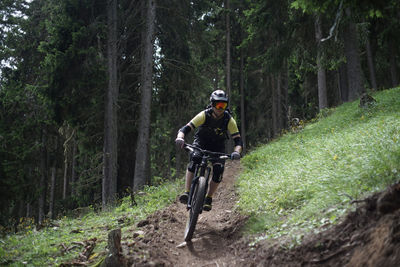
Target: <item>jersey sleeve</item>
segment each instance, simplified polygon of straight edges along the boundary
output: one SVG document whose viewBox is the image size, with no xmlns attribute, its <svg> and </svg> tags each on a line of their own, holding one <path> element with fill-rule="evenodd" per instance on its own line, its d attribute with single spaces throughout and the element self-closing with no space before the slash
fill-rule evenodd
<svg viewBox="0 0 400 267">
<path fill-rule="evenodd" d="M 238 134 L 239 134 L 239 132 L 236 122 L 233 117 L 231 117 L 228 123 L 228 130 L 231 135 L 232 136 Z"/>
<path fill-rule="evenodd" d="M 198 127 L 205 123 L 206 116 L 205 115 L 205 111 L 203 111 L 199 113 L 190 121 L 190 125 L 194 128 L 197 128 Z"/>
</svg>

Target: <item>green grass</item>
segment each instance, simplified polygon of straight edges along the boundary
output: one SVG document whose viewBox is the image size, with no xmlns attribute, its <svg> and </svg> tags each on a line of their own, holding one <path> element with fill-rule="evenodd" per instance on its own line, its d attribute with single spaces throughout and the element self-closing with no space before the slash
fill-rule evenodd
<svg viewBox="0 0 400 267">
<path fill-rule="evenodd" d="M 300 132 L 287 134 L 268 144 L 258 148 L 241 160 L 245 168 L 238 182 L 238 189 L 240 194 L 239 207 L 243 212 L 252 215 L 246 229 L 249 233 L 265 233 L 259 239 L 285 236 L 297 243 L 301 240 L 303 233 L 325 224 L 334 223 L 350 208 L 350 197 L 358 200 L 373 192 L 382 190 L 390 184 L 400 180 L 400 88 L 373 93 L 373 97 L 377 100 L 376 104 L 366 109 L 358 107 L 359 101 L 344 104 L 336 108 L 321 112 L 319 118 L 309 123 Z"/>
<path fill-rule="evenodd" d="M 143 219 L 148 215 L 172 202 L 176 196 L 182 189 L 182 179 L 172 182 L 156 187 L 146 187 L 143 195 L 134 197 L 138 205 L 132 207 L 130 197 L 122 199 L 118 207 L 109 212 L 96 212 L 90 209 L 83 215 L 78 218 L 71 218 L 65 217 L 52 222 L 60 227 L 50 227 L 37 231 L 31 227 L 31 224 L 27 223 L 23 231 L 16 234 L 12 234 L 0 239 L 0 266 L 56 266 L 78 257 L 79 253 L 83 251 L 83 247 L 76 248 L 63 255 L 61 251 L 60 245 L 63 244 L 67 247 L 71 247 L 74 242 L 81 242 L 93 238 L 97 238 L 96 246 L 93 255 L 93 261 L 97 261 L 106 250 L 108 232 L 117 228 L 121 228 L 122 232 L 122 239 L 128 235 L 127 230 L 135 227 L 136 223 Z"/>
</svg>

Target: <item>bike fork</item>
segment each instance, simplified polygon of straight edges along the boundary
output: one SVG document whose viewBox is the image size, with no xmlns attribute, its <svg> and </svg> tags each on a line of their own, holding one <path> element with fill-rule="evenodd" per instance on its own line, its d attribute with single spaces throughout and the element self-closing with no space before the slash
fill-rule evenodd
<svg viewBox="0 0 400 267">
<path fill-rule="evenodd" d="M 195 176 L 197 177 L 194 177 L 192 182 L 189 194 L 187 206 L 187 210 L 191 209 L 191 202 L 192 204 L 193 195 L 195 188 L 198 183 L 200 176 Z M 207 194 L 208 190 L 208 186 L 209 178 L 211 170 L 211 168 L 209 167 L 207 167 L 205 175 L 206 181 L 206 186 L 205 195 Z"/>
<path fill-rule="evenodd" d="M 195 176 L 197 177 L 194 177 L 192 181 L 190 190 L 188 200 L 187 206 L 187 210 L 191 209 L 191 205 L 194 191 L 195 187 L 198 182 L 199 178 L 199 176 Z"/>
</svg>

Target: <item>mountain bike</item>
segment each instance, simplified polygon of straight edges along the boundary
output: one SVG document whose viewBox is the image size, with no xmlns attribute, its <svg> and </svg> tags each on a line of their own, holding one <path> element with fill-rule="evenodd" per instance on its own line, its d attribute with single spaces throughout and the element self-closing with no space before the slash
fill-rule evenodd
<svg viewBox="0 0 400 267">
<path fill-rule="evenodd" d="M 207 192 L 209 180 L 210 178 L 211 168 L 209 163 L 213 160 L 222 159 L 231 159 L 231 156 L 228 154 L 218 152 L 214 152 L 202 149 L 196 146 L 188 144 L 184 144 L 184 149 L 187 151 L 196 153 L 200 155 L 202 159 L 200 163 L 195 165 L 195 174 L 191 184 L 187 206 L 187 210 L 189 211 L 189 215 L 186 226 L 184 235 L 184 239 L 186 242 L 190 242 L 193 236 L 198 219 L 200 213 L 202 213 L 203 209 L 204 200 Z"/>
</svg>

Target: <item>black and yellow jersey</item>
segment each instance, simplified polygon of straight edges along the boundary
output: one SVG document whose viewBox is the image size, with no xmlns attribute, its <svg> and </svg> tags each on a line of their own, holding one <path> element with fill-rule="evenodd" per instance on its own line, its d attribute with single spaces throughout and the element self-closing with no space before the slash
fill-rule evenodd
<svg viewBox="0 0 400 267">
<path fill-rule="evenodd" d="M 219 118 L 215 118 L 211 115 L 213 114 L 212 107 L 203 111 L 198 114 L 191 120 L 189 124 L 193 129 L 197 129 L 194 138 L 194 142 L 203 148 L 215 151 L 223 151 L 225 147 L 225 140 L 228 139 L 228 133 L 232 136 L 239 134 L 239 131 L 235 120 L 228 111 L 224 111 L 223 115 Z"/>
</svg>

